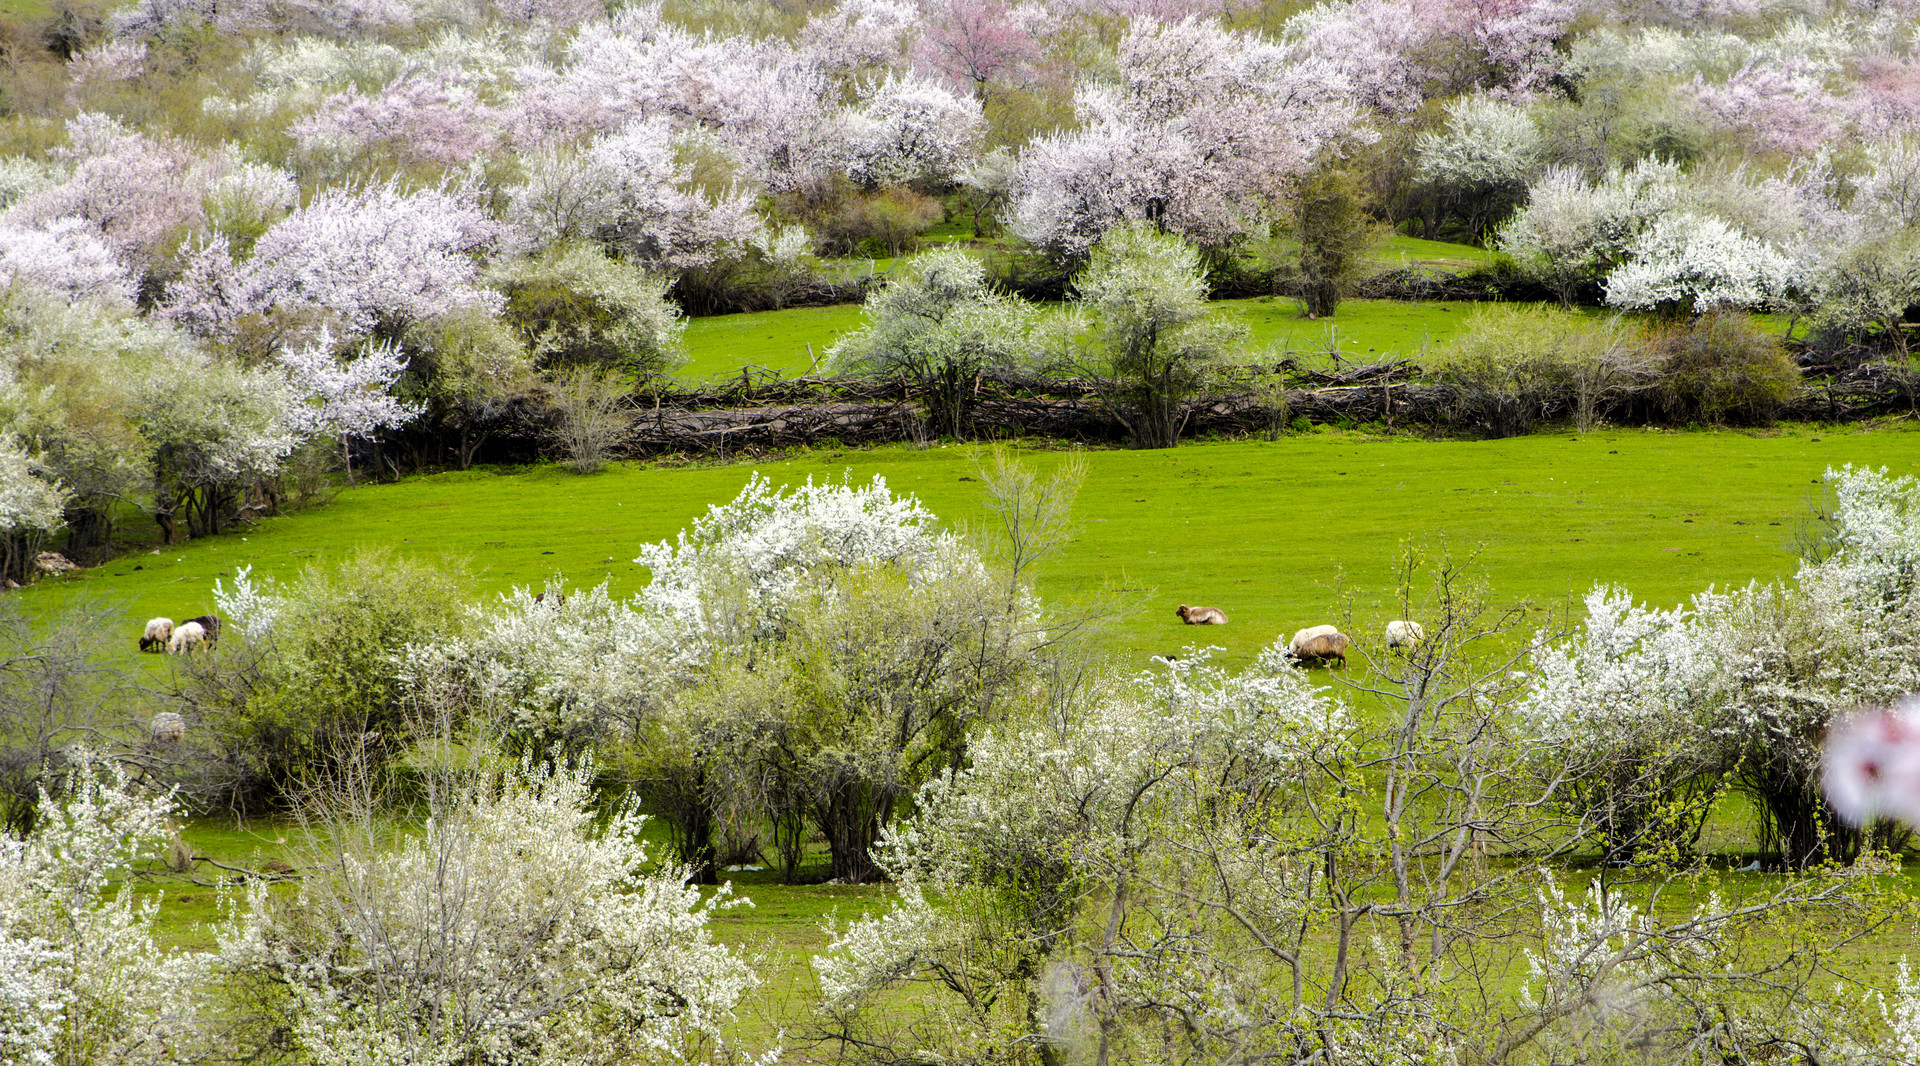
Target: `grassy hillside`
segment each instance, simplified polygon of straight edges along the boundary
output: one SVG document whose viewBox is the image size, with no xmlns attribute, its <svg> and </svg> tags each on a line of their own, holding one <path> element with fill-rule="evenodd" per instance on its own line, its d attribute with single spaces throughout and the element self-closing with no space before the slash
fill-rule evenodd
<svg viewBox="0 0 1920 1066">
<path fill-rule="evenodd" d="M 1392 563 L 1402 541 L 1476 554 L 1497 598 L 1551 605 L 1574 601 L 1598 580 L 1622 583 L 1647 600 L 1672 604 L 1709 584 L 1773 578 L 1794 565 L 1783 543 L 1823 468 L 1846 462 L 1885 464 L 1897 473 L 1920 473 L 1920 432 L 1796 429 L 1768 435 L 1619 431 L 1580 437 L 1560 433 L 1477 443 L 1372 438 L 1328 431 L 1268 442 L 1193 444 L 1169 451 L 1088 452 L 1091 474 L 1078 506 L 1083 534 L 1039 573 L 1043 592 L 1062 598 L 1112 589 L 1123 607 L 1102 643 L 1128 657 L 1170 651 L 1193 639 L 1226 646 L 1236 661 L 1297 627 L 1329 620 L 1349 593 L 1369 628 L 1386 617 Z M 291 574 L 307 563 L 369 545 L 464 561 L 476 598 L 563 572 L 576 582 L 612 581 L 615 593 L 630 593 L 646 580 L 633 558 L 640 543 L 670 537 L 713 502 L 730 499 L 756 469 L 778 482 L 879 474 L 957 524 L 981 516 L 971 447 L 815 452 L 769 462 L 687 468 L 620 465 L 586 478 L 553 466 L 446 474 L 348 490 L 327 508 L 267 520 L 246 533 L 187 543 L 158 555 L 134 555 L 71 578 L 43 582 L 18 594 L 31 612 L 82 596 L 117 607 L 130 653 L 146 616 L 189 617 L 212 609 L 212 581 L 248 564 L 259 574 Z M 1223 607 L 1233 624 L 1197 630 L 1179 625 L 1172 608 L 1181 602 Z M 1057 453 L 1033 452 L 1039 464 L 1056 462 Z"/>
</svg>

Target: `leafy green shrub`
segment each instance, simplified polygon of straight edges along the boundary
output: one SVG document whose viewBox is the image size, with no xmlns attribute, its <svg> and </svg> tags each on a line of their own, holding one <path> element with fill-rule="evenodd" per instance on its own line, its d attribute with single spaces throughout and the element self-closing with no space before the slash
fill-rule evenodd
<svg viewBox="0 0 1920 1066">
<path fill-rule="evenodd" d="M 938 200 L 901 187 L 892 187 L 870 196 L 852 196 L 842 201 L 837 211 L 823 219 L 821 237 L 829 254 L 866 256 L 876 258 L 898 256 L 912 249 L 916 237 L 944 218 L 945 210 Z"/>
<path fill-rule="evenodd" d="M 456 567 L 398 557 L 384 548 L 362 550 L 334 566 L 311 564 L 289 585 L 253 585 L 244 572 L 236 576 L 234 591 L 215 587 L 225 621 L 218 654 L 197 664 L 185 698 L 198 705 L 224 747 L 231 797 L 242 806 L 284 804 L 319 775 L 336 769 L 344 760 L 399 754 L 408 740 L 408 685 L 399 678 L 395 659 L 406 646 L 442 638 L 457 626 L 465 598 Z"/>
<path fill-rule="evenodd" d="M 1648 338 L 1643 349 L 1659 375 L 1656 397 L 1662 411 L 1671 421 L 1760 425 L 1772 423 L 1800 378 L 1778 340 L 1759 331 L 1742 316 L 1710 314 L 1688 323 L 1661 327 Z"/>
<path fill-rule="evenodd" d="M 1521 305 L 1489 305 L 1473 311 L 1463 332 L 1452 344 L 1430 355 L 1428 371 L 1453 391 L 1453 422 L 1475 427 L 1496 438 L 1529 432 L 1538 421 L 1566 416 L 1583 432 L 1595 427 L 1612 404 L 1643 385 L 1649 373 L 1644 359 L 1638 355 L 1630 333 L 1619 321 L 1601 324 L 1563 310 Z"/>
<path fill-rule="evenodd" d="M 507 296 L 504 318 L 541 366 L 556 368 L 590 367 L 622 370 L 642 380 L 665 375 L 684 362 L 682 339 L 686 327 L 679 309 L 665 297 L 672 282 L 611 258 L 590 246 L 565 245 L 536 257 L 499 264 L 490 273 L 489 280 Z"/>
</svg>

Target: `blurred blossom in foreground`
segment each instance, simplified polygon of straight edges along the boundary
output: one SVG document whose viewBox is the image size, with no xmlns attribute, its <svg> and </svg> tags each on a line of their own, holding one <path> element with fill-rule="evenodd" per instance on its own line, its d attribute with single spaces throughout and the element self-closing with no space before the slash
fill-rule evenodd
<svg viewBox="0 0 1920 1066">
<path fill-rule="evenodd" d="M 1894 817 L 1920 826 L 1920 697 L 1910 697 L 1892 709 L 1866 709 L 1834 727 L 1829 736 L 1825 753 L 1824 783 L 1827 796 L 1837 814 L 1855 825 L 1880 817 Z"/>
</svg>

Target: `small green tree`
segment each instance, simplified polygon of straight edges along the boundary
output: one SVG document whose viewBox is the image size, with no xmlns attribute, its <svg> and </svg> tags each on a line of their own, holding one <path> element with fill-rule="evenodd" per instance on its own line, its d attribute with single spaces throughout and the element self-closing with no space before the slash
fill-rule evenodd
<svg viewBox="0 0 1920 1066">
<path fill-rule="evenodd" d="M 1175 447 L 1189 413 L 1185 401 L 1201 387 L 1208 367 L 1245 339 L 1243 327 L 1209 319 L 1205 283 L 1197 252 L 1178 237 L 1159 234 L 1143 224 L 1113 227 L 1094 248 L 1090 263 L 1075 282 L 1079 305 L 1093 321 L 1090 343 L 1083 346 L 1079 369 L 1093 383 L 1107 407 L 1126 425 L 1135 448 Z"/>
<path fill-rule="evenodd" d="M 937 432 L 965 437 L 973 392 L 983 371 L 1015 367 L 1026 361 L 1033 349 L 1029 336 L 1037 313 L 1020 300 L 994 292 L 987 286 L 983 264 L 964 251 L 944 250 L 918 256 L 866 301 L 867 325 L 837 342 L 827 353 L 837 371 L 903 376 L 917 389 Z"/>
<path fill-rule="evenodd" d="M 1377 240 L 1379 227 L 1366 212 L 1366 190 L 1352 170 L 1330 161 L 1312 169 L 1300 181 L 1292 218 L 1299 242 L 1298 281 L 1301 297 L 1310 316 L 1324 317 L 1333 315 L 1340 300 L 1350 291 L 1359 273 L 1363 256 Z"/>
</svg>

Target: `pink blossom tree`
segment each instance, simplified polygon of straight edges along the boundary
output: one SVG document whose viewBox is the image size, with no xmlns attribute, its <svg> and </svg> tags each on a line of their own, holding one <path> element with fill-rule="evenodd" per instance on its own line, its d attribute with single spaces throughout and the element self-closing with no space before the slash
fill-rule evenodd
<svg viewBox="0 0 1920 1066">
<path fill-rule="evenodd" d="M 1080 256 L 1111 225 L 1127 219 L 1145 220 L 1209 246 L 1222 246 L 1259 223 L 1285 194 L 1288 182 L 1320 148 L 1355 132 L 1356 113 L 1345 80 L 1328 64 L 1289 62 L 1283 50 L 1265 38 L 1190 19 L 1173 25 L 1140 19 L 1130 25 L 1118 48 L 1119 86 L 1083 85 L 1075 100 L 1080 129 L 1039 137 L 1021 154 L 1009 213 L 1014 230 L 1027 241 L 1069 258 Z"/>
<path fill-rule="evenodd" d="M 278 305 L 310 306 L 335 314 L 349 334 L 375 334 L 392 340 L 410 323 L 461 310 L 498 311 L 501 297 L 479 285 L 472 253 L 489 248 L 498 236 L 499 225 L 464 194 L 440 188 L 406 193 L 395 182 L 357 190 L 335 187 L 321 191 L 309 204 L 273 225 L 257 240 L 252 257 L 238 266 L 230 310 L 248 314 Z"/>
<path fill-rule="evenodd" d="M 492 109 L 480 99 L 459 70 L 441 67 L 429 71 L 404 75 L 375 93 L 362 93 L 356 86 L 325 98 L 315 112 L 293 124 L 290 131 L 303 153 L 331 160 L 338 165 L 374 148 L 403 165 L 423 163 L 447 167 L 463 164 L 489 149 L 494 140 Z"/>
<path fill-rule="evenodd" d="M 224 153 L 203 154 L 183 140 L 142 134 L 105 115 L 84 112 L 67 121 L 69 144 L 54 153 L 74 166 L 67 181 L 26 195 L 7 214 L 16 225 L 37 226 L 64 217 L 80 218 L 114 250 L 124 264 L 136 271 L 145 271 L 168 250 L 165 243 L 182 229 L 202 223 L 202 201 L 211 183 L 228 168 Z"/>
<path fill-rule="evenodd" d="M 1005 0 L 924 0 L 922 7 L 923 30 L 913 49 L 916 66 L 985 101 L 998 86 L 1026 82 L 1044 54 L 1043 37 L 1057 22 L 1041 3 L 1010 3 Z"/>
<path fill-rule="evenodd" d="M 1802 64 L 1748 63 L 1722 83 L 1712 83 L 1697 75 L 1690 91 L 1717 126 L 1743 134 L 1764 148 L 1797 154 L 1807 152 L 1836 138 L 1845 127 L 1850 108 L 1827 88 L 1821 73 Z"/>
</svg>

